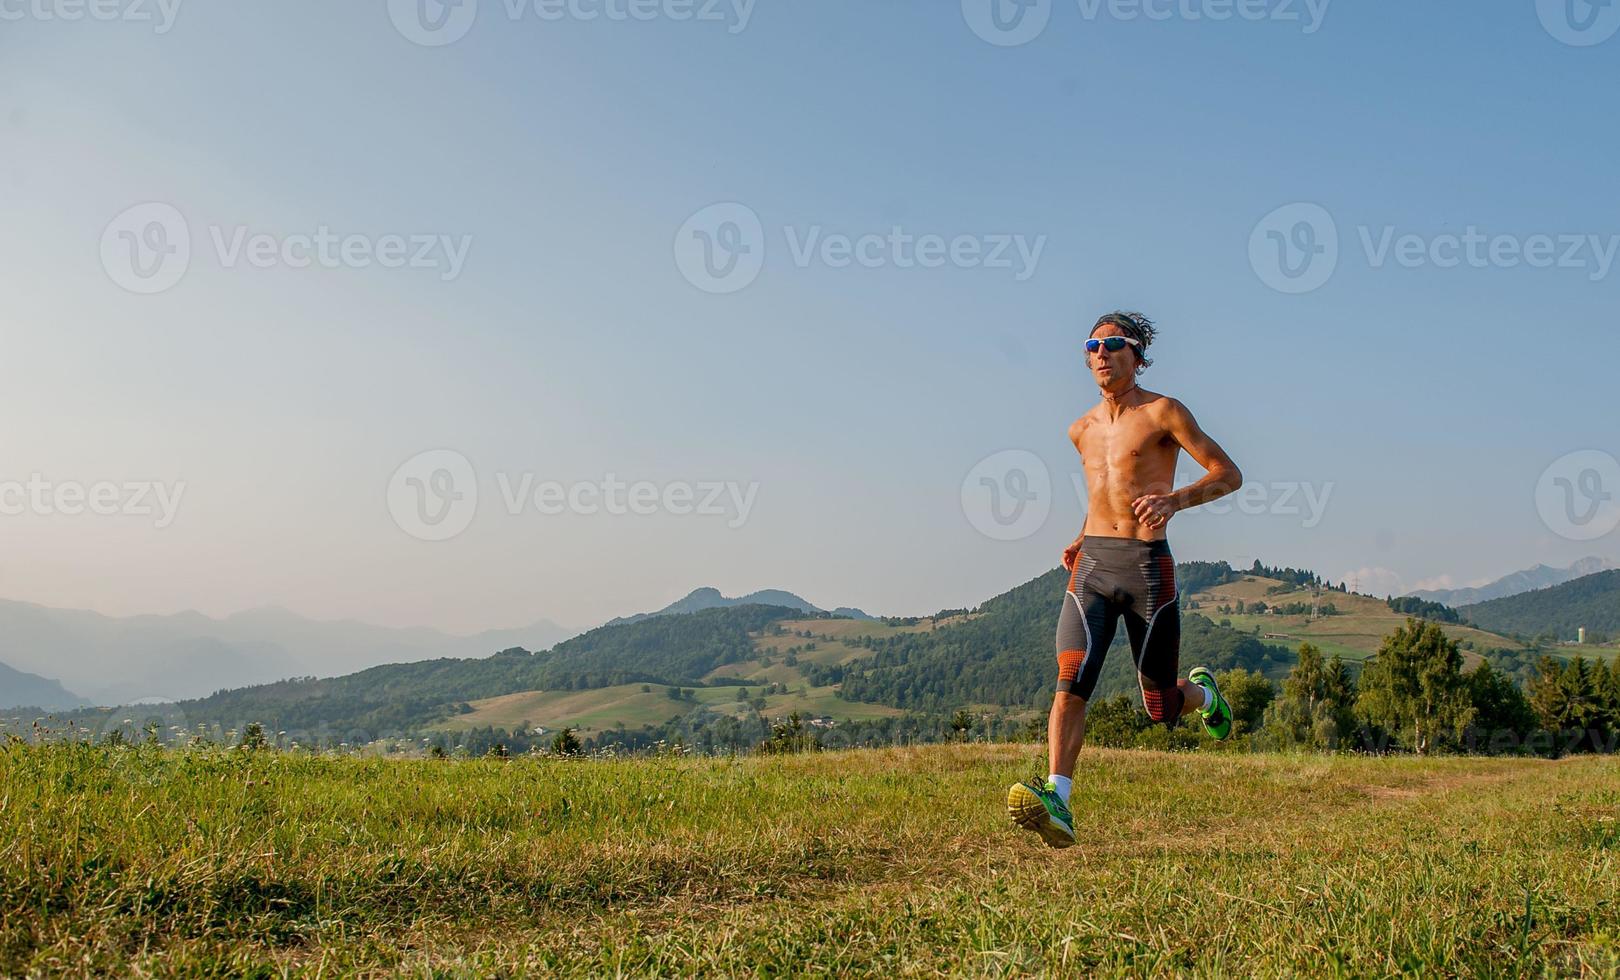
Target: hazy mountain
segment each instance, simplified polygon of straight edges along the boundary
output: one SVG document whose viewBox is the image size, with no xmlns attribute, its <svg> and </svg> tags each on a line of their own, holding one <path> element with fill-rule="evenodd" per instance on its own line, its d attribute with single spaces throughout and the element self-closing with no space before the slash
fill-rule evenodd
<svg viewBox="0 0 1620 980">
<path fill-rule="evenodd" d="M 111 704 L 147 699 L 177 700 L 297 676 L 332 677 L 378 665 L 446 657 L 475 658 L 517 645 L 536 650 L 548 648 L 574 633 L 545 619 L 528 627 L 460 636 L 424 628 L 397 629 L 350 621 L 318 621 L 278 608 L 259 608 L 216 620 L 195 612 L 111 618 L 91 611 L 52 608 L 0 599 L 0 659 L 19 670 L 59 678 L 62 684 L 96 703 Z"/>
<path fill-rule="evenodd" d="M 30 673 L 18 671 L 0 662 L 0 710 L 16 707 L 36 707 L 48 710 L 60 710 L 86 706 L 90 703 L 65 689 L 59 682 Z"/>
<path fill-rule="evenodd" d="M 1458 610 L 1467 621 L 1489 630 L 1528 637 L 1547 636 L 1566 641 L 1575 639 L 1579 628 L 1587 628 L 1589 642 L 1598 642 L 1620 634 L 1620 570 L 1606 570 L 1548 587 L 1463 607 Z"/>
<path fill-rule="evenodd" d="M 1454 608 L 1553 586 L 1595 573 L 1620 567 L 1613 561 L 1597 557 L 1585 557 L 1564 568 L 1553 567 L 1542 564 L 1512 573 L 1481 587 L 1440 590 L 1421 590 L 1408 593 L 1412 596 L 1445 604 Z"/>
<path fill-rule="evenodd" d="M 657 611 L 616 618 L 605 624 L 610 626 L 633 622 L 653 616 L 693 612 L 705 609 L 751 604 L 780 606 L 805 612 L 826 612 L 794 593 L 772 589 L 759 590 L 736 598 L 725 597 L 716 588 L 704 587 L 694 590 L 681 599 Z M 839 607 L 830 611 L 835 615 L 858 619 L 871 619 L 875 618 L 854 607 Z"/>
</svg>

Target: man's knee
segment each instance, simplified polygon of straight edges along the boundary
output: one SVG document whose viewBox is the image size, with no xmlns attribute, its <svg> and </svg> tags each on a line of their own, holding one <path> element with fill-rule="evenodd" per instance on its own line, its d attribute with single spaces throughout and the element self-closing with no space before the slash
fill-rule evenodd
<svg viewBox="0 0 1620 980">
<path fill-rule="evenodd" d="M 1075 715 L 1084 715 L 1086 711 L 1088 702 L 1084 697 L 1066 690 L 1059 689 L 1054 696 L 1053 713 L 1061 717 L 1069 717 Z"/>
<path fill-rule="evenodd" d="M 1143 688 L 1143 703 L 1148 715 L 1154 722 L 1174 726 L 1178 721 L 1182 713 L 1184 696 L 1178 687 L 1173 686 L 1167 689 L 1151 689 Z"/>
</svg>

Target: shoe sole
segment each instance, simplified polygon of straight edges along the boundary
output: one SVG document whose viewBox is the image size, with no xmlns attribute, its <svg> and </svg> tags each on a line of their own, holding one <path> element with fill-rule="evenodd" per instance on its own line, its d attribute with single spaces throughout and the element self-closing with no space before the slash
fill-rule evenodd
<svg viewBox="0 0 1620 980">
<path fill-rule="evenodd" d="M 1062 848 L 1073 846 L 1075 842 L 1072 832 L 1066 831 L 1052 819 L 1041 799 L 1026 786 L 1020 783 L 1013 786 L 1008 792 L 1007 807 L 1009 816 L 1014 824 L 1024 829 L 1035 831 L 1049 847 Z"/>
<path fill-rule="evenodd" d="M 1194 675 L 1202 675 L 1208 678 L 1211 686 L 1219 693 L 1213 674 L 1207 667 L 1198 667 L 1189 672 L 1189 679 L 1196 683 Z M 1227 713 L 1229 717 L 1227 732 L 1223 735 L 1215 735 L 1205 723 L 1205 729 L 1207 733 L 1218 741 L 1225 741 L 1231 734 L 1230 708 L 1228 704 Z M 1224 704 L 1224 697 L 1221 698 Z"/>
</svg>

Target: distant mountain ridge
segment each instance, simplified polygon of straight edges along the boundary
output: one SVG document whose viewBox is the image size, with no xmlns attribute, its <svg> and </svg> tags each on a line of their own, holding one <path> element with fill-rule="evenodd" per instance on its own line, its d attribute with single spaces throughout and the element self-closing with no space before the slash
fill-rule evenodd
<svg viewBox="0 0 1620 980">
<path fill-rule="evenodd" d="M 1458 611 L 1468 621 L 1488 630 L 1528 637 L 1549 637 L 1564 641 L 1576 640 L 1578 630 L 1584 627 L 1588 632 L 1588 642 L 1598 642 L 1620 635 L 1620 569 L 1610 569 L 1544 588 L 1462 607 Z"/>
<path fill-rule="evenodd" d="M 88 706 L 90 702 L 67 690 L 57 681 L 31 673 L 20 671 L 0 662 L 0 710 L 22 707 L 33 707 L 48 710 L 63 710 Z"/>
<path fill-rule="evenodd" d="M 1438 602 L 1455 608 L 1554 586 L 1599 572 L 1619 568 L 1620 564 L 1605 558 L 1589 556 L 1562 568 L 1541 564 L 1511 573 L 1483 586 L 1455 589 L 1413 591 L 1406 594 L 1419 598 Z"/>
<path fill-rule="evenodd" d="M 576 633 L 545 619 L 524 628 L 487 631 L 463 637 L 425 628 L 389 628 L 349 620 L 321 621 L 271 606 L 216 619 L 191 611 L 170 615 L 108 616 L 86 610 L 60 609 L 0 599 L 0 661 L 22 672 L 57 678 L 63 686 L 94 703 L 111 705 L 149 699 L 178 700 L 299 676 L 333 677 L 384 664 L 442 658 L 478 658 L 515 646 L 544 650 Z"/>
<path fill-rule="evenodd" d="M 615 618 L 604 625 L 611 626 L 634 622 L 654 616 L 689 613 L 701 610 L 749 604 L 780 606 L 804 612 L 830 612 L 834 615 L 856 619 L 872 619 L 876 618 L 854 607 L 838 607 L 832 610 L 823 610 L 794 593 L 775 589 L 763 589 L 735 598 L 725 597 L 719 590 L 712 587 L 699 587 L 684 597 L 656 611 Z"/>
</svg>

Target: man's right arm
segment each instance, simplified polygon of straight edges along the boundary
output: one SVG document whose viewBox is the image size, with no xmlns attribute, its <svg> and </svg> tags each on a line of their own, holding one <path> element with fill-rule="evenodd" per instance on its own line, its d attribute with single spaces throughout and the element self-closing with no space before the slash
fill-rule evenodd
<svg viewBox="0 0 1620 980">
<path fill-rule="evenodd" d="M 1063 551 L 1063 568 L 1072 571 L 1084 536 L 1083 525 L 1082 529 L 1069 546 Z M 1081 437 L 1084 427 L 1084 417 L 1074 421 L 1069 428 L 1068 435 L 1077 452 L 1081 453 Z"/>
</svg>

